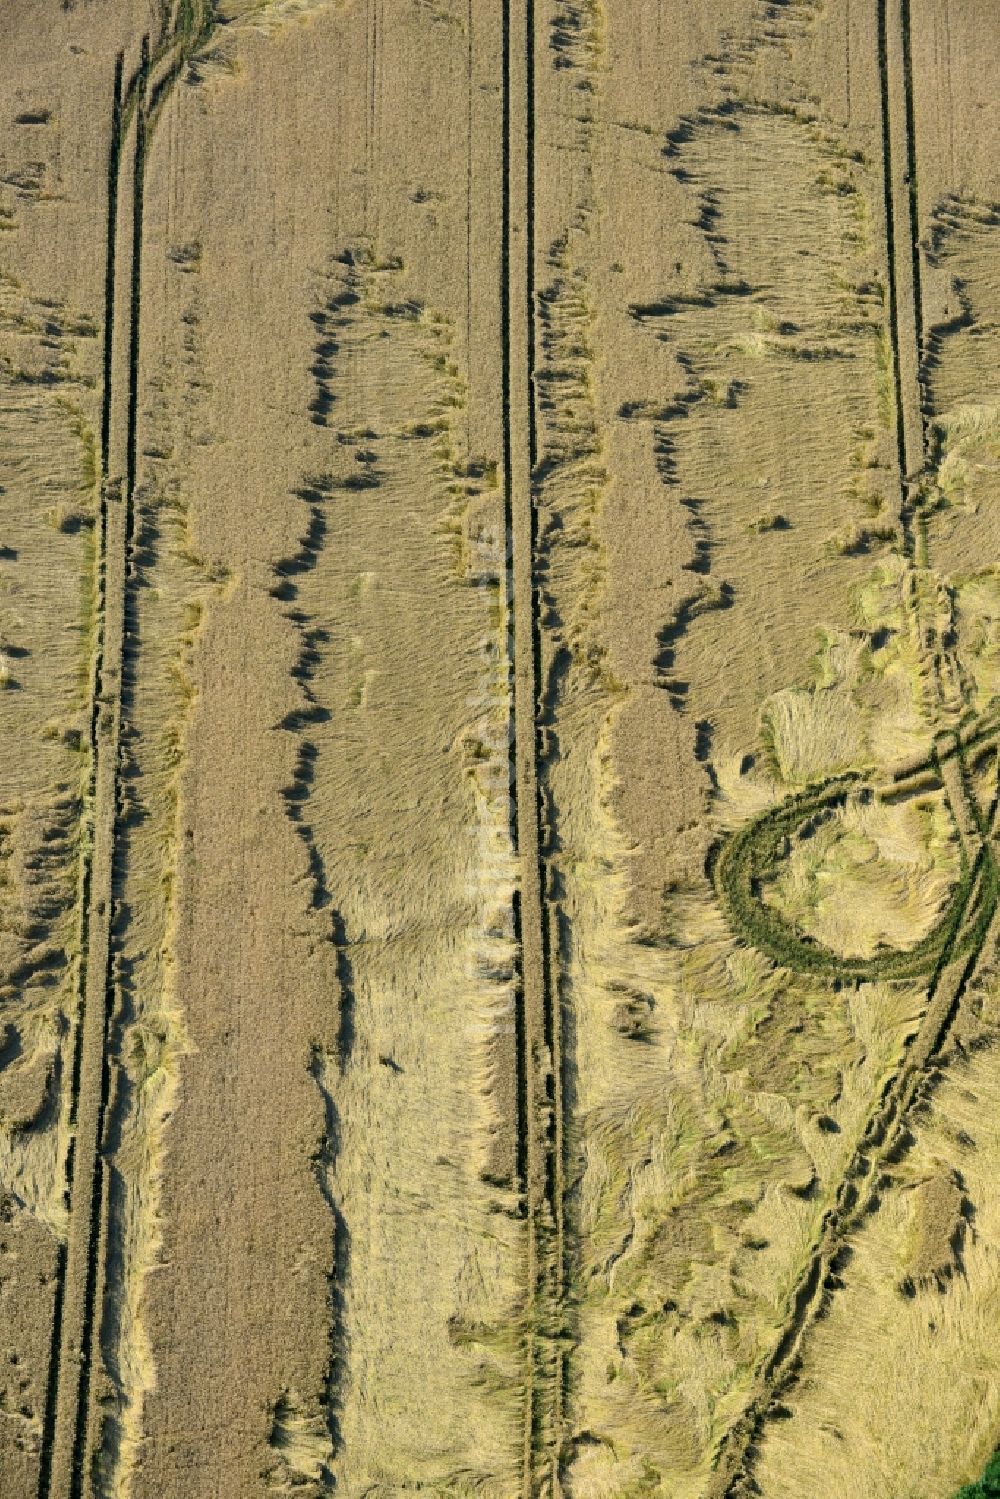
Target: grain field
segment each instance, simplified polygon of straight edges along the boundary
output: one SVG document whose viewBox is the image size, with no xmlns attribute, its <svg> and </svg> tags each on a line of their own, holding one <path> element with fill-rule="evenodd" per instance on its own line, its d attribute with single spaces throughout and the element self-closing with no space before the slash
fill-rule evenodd
<svg viewBox="0 0 1000 1499">
<path fill-rule="evenodd" d="M 995 76 L 1000 14 L 977 0 L 1 0 L 0 72 L 0 1499 L 403 1499 L 985 1499 L 1000 1487 L 1000 526 L 1000 136 Z"/>
</svg>

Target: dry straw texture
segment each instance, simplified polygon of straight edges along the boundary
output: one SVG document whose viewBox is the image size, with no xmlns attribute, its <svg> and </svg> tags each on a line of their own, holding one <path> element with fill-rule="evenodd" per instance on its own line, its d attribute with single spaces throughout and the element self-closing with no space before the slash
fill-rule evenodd
<svg viewBox="0 0 1000 1499">
<path fill-rule="evenodd" d="M 100 0 L 6 0 L 0 20 L 0 1499 L 396 1499 L 415 1492 L 478 1499 L 975 1499 L 996 1493 L 1000 1433 L 1000 853 L 997 846 L 1000 737 L 1000 184 L 996 176 L 995 15 L 971 0 Z"/>
</svg>

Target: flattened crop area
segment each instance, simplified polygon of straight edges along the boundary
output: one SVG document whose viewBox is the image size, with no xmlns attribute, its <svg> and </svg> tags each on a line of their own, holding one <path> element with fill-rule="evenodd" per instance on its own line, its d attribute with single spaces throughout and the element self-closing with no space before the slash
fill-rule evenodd
<svg viewBox="0 0 1000 1499">
<path fill-rule="evenodd" d="M 473 1499 L 965 1499 L 993 1492 L 1000 1434 L 1000 401 L 1000 136 L 992 63 L 1000 18 L 968 0 L 8 0 L 0 17 L 0 1499 L 391 1499 L 417 1492 Z"/>
</svg>

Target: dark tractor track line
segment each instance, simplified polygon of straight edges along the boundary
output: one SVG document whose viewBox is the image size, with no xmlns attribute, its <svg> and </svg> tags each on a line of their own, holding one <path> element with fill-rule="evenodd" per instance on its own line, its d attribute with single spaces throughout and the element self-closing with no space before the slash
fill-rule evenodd
<svg viewBox="0 0 1000 1499">
<path fill-rule="evenodd" d="M 916 151 L 916 131 L 913 80 L 910 0 L 900 0 L 902 65 L 903 71 L 904 113 L 906 132 L 906 170 L 908 186 L 909 230 L 913 280 L 915 329 L 918 352 L 923 357 L 924 339 L 920 252 L 918 173 Z M 927 433 L 923 429 L 922 436 L 926 456 Z"/>
<path fill-rule="evenodd" d="M 535 1 L 504 0 L 501 58 L 502 94 L 501 306 L 503 499 L 506 558 L 507 643 L 511 697 L 511 838 L 521 877 L 512 905 L 517 961 L 514 1024 L 516 1119 L 515 1177 L 526 1228 L 524 1324 L 525 1391 L 522 1493 L 528 1498 L 558 1493 L 559 1394 L 563 1381 L 558 1337 L 553 1338 L 563 1297 L 561 1020 L 553 986 L 554 916 L 551 872 L 547 864 L 545 803 L 542 779 L 546 745 L 540 712 L 543 684 L 540 590 L 536 564 L 538 530 L 536 469 L 538 462 L 535 303 Z"/>
<path fill-rule="evenodd" d="M 96 1141 L 89 1209 L 88 1246 L 79 1377 L 70 1490 L 70 1499 L 86 1499 L 88 1488 L 86 1479 L 95 1332 L 102 1280 L 103 1216 L 106 1183 L 105 1154 L 105 1131 L 113 1078 L 110 1051 L 110 1032 L 118 998 L 115 894 L 124 820 L 128 814 L 123 801 L 119 747 L 122 689 L 127 667 L 135 524 L 136 436 L 137 432 L 143 188 L 145 159 L 147 92 L 150 61 L 148 36 L 142 40 L 140 64 L 130 87 L 129 105 L 134 109 L 135 131 L 132 182 L 131 267 L 129 294 L 127 425 L 124 486 L 120 496 L 124 511 L 118 659 L 115 665 L 116 712 L 119 720 L 104 753 L 114 752 L 109 880 L 107 892 L 108 931 L 103 990 L 100 1085 L 96 1116 Z"/>
<path fill-rule="evenodd" d="M 527 217 L 525 225 L 526 245 L 525 257 L 526 266 L 528 430 L 528 459 L 530 468 L 533 474 L 538 461 L 537 410 L 537 396 L 535 378 L 535 177 L 535 150 L 534 127 L 535 99 L 535 26 L 534 0 L 525 0 L 525 156 Z"/>
<path fill-rule="evenodd" d="M 80 885 L 80 958 L 69 1112 L 71 1135 L 64 1172 L 69 1219 L 67 1242 L 60 1248 L 52 1341 L 39 1471 L 38 1499 L 91 1499 L 93 1381 L 103 1298 L 107 1188 L 106 1131 L 116 1072 L 109 1042 L 119 1000 L 119 915 L 114 894 L 120 883 L 123 834 L 127 819 L 120 754 L 124 679 L 129 672 L 134 609 L 136 512 L 144 179 L 150 123 L 150 42 L 142 38 L 139 61 L 126 85 L 124 54 L 116 59 L 107 178 L 107 233 L 100 470 L 101 477 L 95 597 L 96 639 L 91 681 L 89 786 Z M 131 212 L 128 224 L 122 224 L 123 173 L 131 149 Z M 122 273 L 128 275 L 127 328 L 121 328 Z M 174 58 L 159 86 L 180 75 L 180 67 Z"/>
<path fill-rule="evenodd" d="M 119 53 L 116 60 L 110 146 L 108 155 L 104 338 L 103 349 L 103 377 L 101 439 L 101 477 L 107 479 L 111 416 L 111 373 L 115 286 L 115 227 L 117 215 L 118 183 L 121 147 L 122 91 L 124 55 Z"/>
<path fill-rule="evenodd" d="M 831 1205 L 823 1217 L 817 1242 L 791 1296 L 791 1312 L 778 1342 L 759 1367 L 756 1390 L 743 1414 L 721 1441 L 716 1456 L 716 1480 L 709 1499 L 734 1499 L 755 1491 L 752 1474 L 755 1453 L 771 1408 L 798 1376 L 802 1342 L 838 1287 L 837 1260 L 870 1212 L 882 1172 L 905 1145 L 908 1117 L 934 1084 L 933 1067 L 946 1047 L 968 986 L 996 944 L 997 901 L 1000 873 L 992 843 L 997 831 L 995 798 L 985 826 L 976 818 L 982 838 L 928 983 L 927 998 L 919 1028 L 904 1041 L 898 1066 L 881 1090 Z M 928 463 L 927 410 L 921 387 L 924 347 L 909 0 L 877 0 L 877 18 L 889 326 L 892 354 L 896 443 L 904 549 L 912 568 L 922 566 L 920 494 Z M 960 763 L 979 732 L 969 738 L 956 734 L 955 751 Z M 891 38 L 889 3 L 898 3 L 899 35 Z M 891 48 L 899 50 L 897 98 L 893 93 Z M 899 182 L 905 186 L 905 212 L 894 199 Z M 904 317 L 901 278 L 913 323 Z M 908 454 L 917 458 L 918 468 L 908 462 Z"/>
<path fill-rule="evenodd" d="M 90 764 L 87 791 L 80 892 L 79 949 L 73 1053 L 70 1082 L 69 1126 L 71 1133 L 65 1165 L 65 1198 L 68 1210 L 73 1208 L 76 1170 L 76 1140 L 83 1055 L 84 1015 L 86 1004 L 86 956 L 89 949 L 89 922 L 93 877 L 93 828 L 97 781 L 100 707 L 104 688 L 104 669 L 109 467 L 112 395 L 111 381 L 116 280 L 116 230 L 122 138 L 124 53 L 119 52 L 116 58 L 108 158 L 102 413 L 101 417 L 100 494 L 95 572 L 96 643 L 91 673 L 89 739 Z M 61 1383 L 61 1355 L 66 1295 L 68 1248 L 63 1242 L 58 1251 L 53 1319 L 39 1467 L 38 1499 L 50 1499 L 57 1414 Z"/>
<path fill-rule="evenodd" d="M 946 1045 L 965 992 L 975 974 L 996 917 L 978 934 L 962 963 L 964 925 L 954 932 L 932 978 L 923 1019 L 917 1031 L 904 1043 L 902 1059 L 894 1076 L 887 1081 L 858 1141 L 831 1206 L 822 1218 L 820 1237 L 791 1295 L 791 1312 L 777 1344 L 759 1367 L 757 1395 L 720 1445 L 716 1469 L 719 1481 L 709 1499 L 735 1499 L 754 1490 L 746 1487 L 759 1437 L 773 1405 L 796 1379 L 802 1341 L 834 1293 L 837 1261 L 849 1238 L 866 1220 L 881 1172 L 905 1143 L 908 1117 L 929 1086 L 932 1066 Z M 998 873 L 994 858 L 984 845 L 976 862 L 964 911 L 968 914 L 984 884 L 996 886 Z"/>
<path fill-rule="evenodd" d="M 509 835 L 515 859 L 520 851 L 520 827 L 518 785 L 518 716 L 516 710 L 517 611 L 515 601 L 514 496 L 512 408 L 512 268 L 512 176 L 513 156 L 511 144 L 511 41 L 512 13 L 518 0 L 503 0 L 501 51 L 501 243 L 500 247 L 501 425 L 503 489 L 504 578 L 508 688 L 510 701 L 508 738 Z M 515 1183 L 521 1213 L 527 1218 L 529 1207 L 530 1062 L 526 1022 L 522 891 L 517 887 L 512 894 L 512 923 L 515 952 L 513 1009 L 515 1089 Z M 529 1376 L 525 1387 L 523 1421 L 529 1435 L 534 1421 L 532 1383 Z M 530 1459 L 526 1444 L 524 1460 L 524 1487 L 530 1485 Z"/>
<path fill-rule="evenodd" d="M 880 93 L 880 115 L 883 161 L 883 204 L 885 221 L 888 306 L 888 324 L 893 366 L 893 392 L 896 435 L 896 453 L 902 493 L 900 514 L 904 543 L 908 557 L 913 555 L 913 521 L 905 476 L 907 470 L 903 400 L 900 376 L 900 351 L 898 294 L 896 274 L 896 229 L 892 190 L 890 120 L 890 89 L 888 55 L 888 33 L 887 0 L 877 0 L 878 65 Z"/>
</svg>

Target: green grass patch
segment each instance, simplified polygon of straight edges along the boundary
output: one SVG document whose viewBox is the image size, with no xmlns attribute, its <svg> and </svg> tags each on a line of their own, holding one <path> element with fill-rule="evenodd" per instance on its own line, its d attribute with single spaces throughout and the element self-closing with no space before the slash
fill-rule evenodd
<svg viewBox="0 0 1000 1499">
<path fill-rule="evenodd" d="M 996 1453 L 991 1459 L 981 1478 L 973 1483 L 963 1486 L 956 1495 L 954 1499 L 1000 1499 L 1000 1453 Z"/>
<path fill-rule="evenodd" d="M 932 973 L 955 951 L 974 950 L 984 938 L 1000 892 L 1000 873 L 986 844 L 972 865 L 962 852 L 961 871 L 952 896 L 939 921 L 924 938 L 907 951 L 882 951 L 867 959 L 846 958 L 790 925 L 760 897 L 763 886 L 785 861 L 793 837 L 809 819 L 821 819 L 843 804 L 849 793 L 863 784 L 861 776 L 851 773 L 794 795 L 735 831 L 718 849 L 714 864 L 714 878 L 721 905 L 734 931 L 778 964 L 794 970 L 858 980 L 906 980 Z"/>
</svg>

